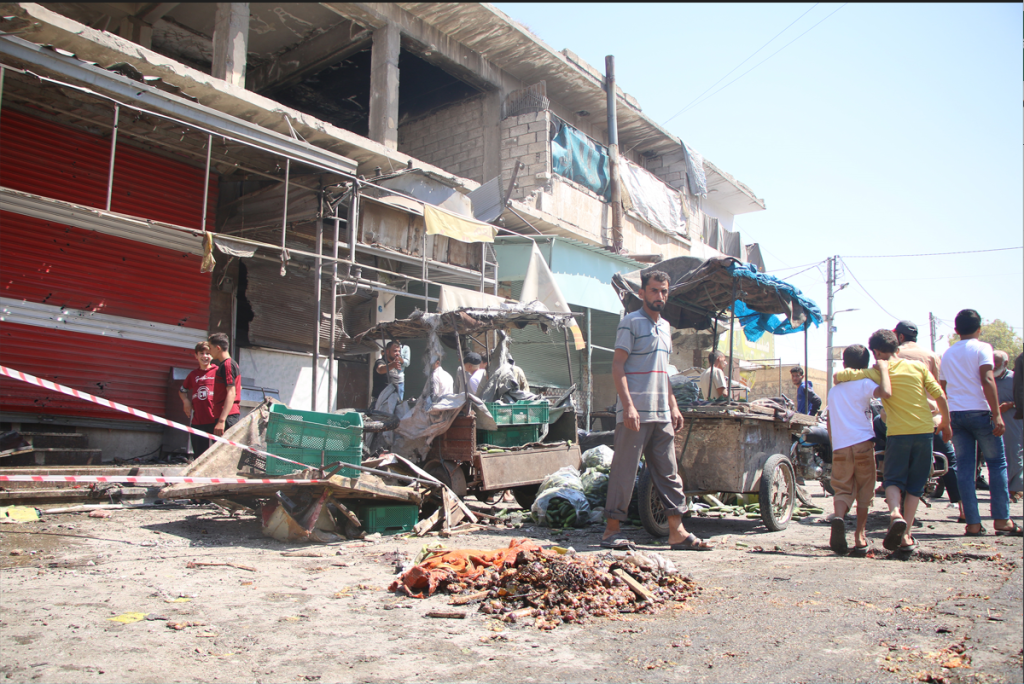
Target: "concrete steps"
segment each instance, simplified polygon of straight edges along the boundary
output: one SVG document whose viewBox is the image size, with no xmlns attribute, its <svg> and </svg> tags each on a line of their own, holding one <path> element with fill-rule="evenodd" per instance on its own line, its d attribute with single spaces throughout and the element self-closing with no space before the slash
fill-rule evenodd
<svg viewBox="0 0 1024 684">
<path fill-rule="evenodd" d="M 19 433 L 29 444 L 32 450 L 0 457 L 0 466 L 5 467 L 30 466 L 69 466 L 100 465 L 102 461 L 102 450 L 89 448 L 88 437 L 81 433 L 60 430 L 24 431 Z"/>
</svg>

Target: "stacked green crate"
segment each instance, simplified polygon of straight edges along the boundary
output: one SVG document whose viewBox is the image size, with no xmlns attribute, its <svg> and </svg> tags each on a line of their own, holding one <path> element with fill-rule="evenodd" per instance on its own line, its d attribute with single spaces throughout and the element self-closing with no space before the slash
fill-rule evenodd
<svg viewBox="0 0 1024 684">
<path fill-rule="evenodd" d="M 271 408 L 267 432 L 267 452 L 313 467 L 339 462 L 359 465 L 362 459 L 362 436 L 363 416 L 356 412 L 337 414 L 289 409 L 282 404 L 273 404 Z M 266 473 L 273 476 L 286 474 L 297 469 L 296 465 L 275 459 L 267 458 Z M 360 472 L 351 468 L 342 468 L 338 474 L 344 477 L 358 478 Z"/>
</svg>

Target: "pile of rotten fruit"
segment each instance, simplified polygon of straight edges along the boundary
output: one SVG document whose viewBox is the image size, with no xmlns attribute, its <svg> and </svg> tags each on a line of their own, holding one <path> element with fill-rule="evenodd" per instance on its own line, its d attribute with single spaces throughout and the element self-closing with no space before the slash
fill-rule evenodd
<svg viewBox="0 0 1024 684">
<path fill-rule="evenodd" d="M 491 551 L 470 550 L 442 551 L 404 572 L 391 584 L 390 591 L 400 590 L 415 598 L 423 598 L 439 590 L 455 595 L 451 604 L 464 605 L 480 602 L 479 611 L 508 622 L 532 622 L 539 629 L 552 629 L 564 623 L 581 623 L 592 617 L 607 617 L 621 613 L 654 613 L 664 609 L 668 602 L 684 602 L 699 592 L 699 587 L 690 579 L 679 574 L 670 562 L 659 556 L 634 552 L 608 553 L 583 556 L 542 548 L 532 541 L 512 540 L 508 548 Z"/>
</svg>

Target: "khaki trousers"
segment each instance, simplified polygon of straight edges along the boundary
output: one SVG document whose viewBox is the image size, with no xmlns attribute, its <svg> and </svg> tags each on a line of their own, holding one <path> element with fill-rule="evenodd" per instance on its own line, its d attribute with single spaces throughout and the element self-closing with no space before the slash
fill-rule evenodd
<svg viewBox="0 0 1024 684">
<path fill-rule="evenodd" d="M 607 518 L 622 521 L 628 521 L 628 509 L 634 486 L 641 453 L 653 478 L 654 487 L 668 515 L 682 515 L 687 511 L 682 481 L 678 473 L 674 450 L 674 432 L 670 423 L 641 423 L 639 432 L 628 431 L 621 422 L 616 425 L 614 440 L 614 454 L 611 467 L 605 513 Z"/>
</svg>

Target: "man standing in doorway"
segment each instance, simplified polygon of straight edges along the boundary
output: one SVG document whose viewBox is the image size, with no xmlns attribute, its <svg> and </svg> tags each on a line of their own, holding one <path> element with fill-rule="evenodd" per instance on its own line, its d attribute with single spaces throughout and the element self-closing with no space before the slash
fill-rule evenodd
<svg viewBox="0 0 1024 684">
<path fill-rule="evenodd" d="M 657 494 L 667 514 L 669 529 L 668 541 L 672 550 L 711 550 L 710 544 L 685 530 L 681 517 L 686 511 L 685 496 L 674 453 L 674 435 L 684 424 L 669 383 L 668 366 L 671 349 L 671 332 L 669 322 L 660 316 L 668 297 L 669 276 L 661 271 L 650 271 L 641 275 L 642 308 L 624 317 L 617 330 L 612 369 L 614 383 L 618 397 L 613 459 L 610 473 L 606 508 L 607 524 L 600 544 L 609 548 L 630 547 L 632 542 L 614 537 L 619 533 L 621 520 L 625 522 L 640 459 L 643 452 Z"/>
<path fill-rule="evenodd" d="M 816 416 L 820 411 L 822 400 L 813 390 L 813 382 L 808 380 L 804 382 L 804 370 L 800 366 L 796 366 L 791 369 L 791 378 L 793 385 L 797 387 L 797 412 L 813 416 Z"/>
<path fill-rule="evenodd" d="M 240 418 L 241 379 L 239 366 L 231 357 L 229 351 L 230 344 L 228 336 L 223 333 L 214 333 L 209 337 L 210 351 L 217 368 L 214 385 L 213 409 L 217 420 L 213 429 L 213 434 L 220 436 L 228 429 L 236 424 Z"/>
<path fill-rule="evenodd" d="M 993 374 L 994 360 L 992 347 L 980 340 L 981 318 L 976 310 L 967 309 L 959 311 L 954 320 L 955 330 L 961 339 L 943 353 L 939 382 L 948 395 L 953 431 L 953 441 L 958 463 L 958 481 L 966 519 L 965 536 L 980 536 L 986 533 L 979 514 L 975 478 L 977 451 L 979 445 L 989 471 L 990 509 L 996 534 L 1022 535 L 1021 527 L 1009 520 L 1009 499 L 1005 453 L 1001 437 L 1005 431 L 1005 425 L 999 409 L 998 396 Z"/>
</svg>

